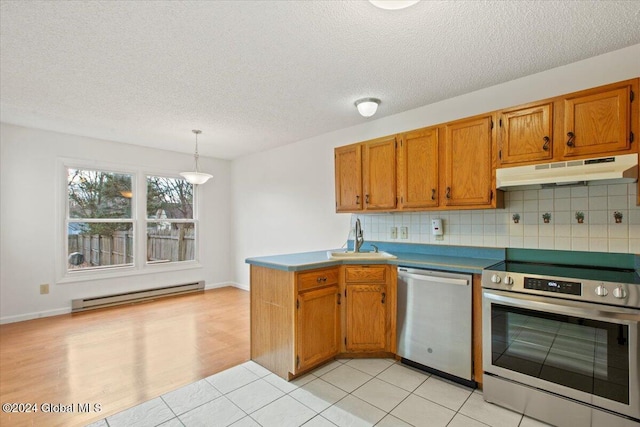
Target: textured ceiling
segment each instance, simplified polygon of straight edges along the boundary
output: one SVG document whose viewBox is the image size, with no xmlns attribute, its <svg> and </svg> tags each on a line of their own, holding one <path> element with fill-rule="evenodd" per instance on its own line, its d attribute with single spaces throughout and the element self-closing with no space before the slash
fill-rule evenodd
<svg viewBox="0 0 640 427">
<path fill-rule="evenodd" d="M 359 117 L 352 102 L 368 95 L 383 100 L 375 119 L 618 49 L 640 43 L 640 1 L 424 1 L 402 11 L 383 11 L 364 1 L 0 1 L 0 120 L 10 123 L 183 152 L 193 152 L 193 128 L 201 128 L 200 151 L 203 155 L 230 159 L 372 120 Z"/>
</svg>

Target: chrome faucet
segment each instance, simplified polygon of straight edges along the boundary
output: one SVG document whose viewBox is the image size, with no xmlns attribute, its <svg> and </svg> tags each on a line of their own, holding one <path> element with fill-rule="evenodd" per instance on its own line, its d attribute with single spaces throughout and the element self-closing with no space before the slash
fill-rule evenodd
<svg viewBox="0 0 640 427">
<path fill-rule="evenodd" d="M 362 231 L 360 219 L 356 219 L 355 226 L 355 231 L 354 248 L 354 252 L 359 252 L 361 247 L 362 246 L 364 242 L 363 233 Z"/>
</svg>

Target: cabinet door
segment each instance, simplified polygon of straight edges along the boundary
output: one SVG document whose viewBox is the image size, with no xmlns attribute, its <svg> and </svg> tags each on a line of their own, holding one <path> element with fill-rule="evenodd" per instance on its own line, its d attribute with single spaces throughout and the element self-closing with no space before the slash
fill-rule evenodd
<svg viewBox="0 0 640 427">
<path fill-rule="evenodd" d="M 314 366 L 333 357 L 338 353 L 340 336 L 340 313 L 339 309 L 340 299 L 339 287 L 335 285 L 298 294 L 297 322 L 296 339 L 297 362 L 296 371 L 298 372 Z"/>
<path fill-rule="evenodd" d="M 365 210 L 388 210 L 396 208 L 396 138 L 393 136 L 363 143 L 363 161 L 364 165 L 363 176 L 363 183 Z"/>
<path fill-rule="evenodd" d="M 348 146 L 336 148 L 334 152 L 335 164 L 336 212 L 347 212 L 363 210 L 362 185 L 362 170 L 361 145 L 357 144 Z"/>
<path fill-rule="evenodd" d="M 357 285 L 346 285 L 346 350 L 351 351 L 386 351 L 386 341 L 386 287 L 382 285 L 372 285 L 361 284 Z"/>
<path fill-rule="evenodd" d="M 493 195 L 492 134 L 492 116 L 476 118 L 454 122 L 446 126 L 445 175 L 445 185 L 443 202 L 447 206 L 465 206 L 490 207 Z"/>
<path fill-rule="evenodd" d="M 569 157 L 612 153 L 629 150 L 631 146 L 630 135 L 630 121 L 631 85 L 623 87 L 569 98 L 564 100 L 565 114 L 565 121 L 564 128 L 566 139 L 564 147 L 564 156 Z"/>
<path fill-rule="evenodd" d="M 438 206 L 438 128 L 432 128 L 415 131 L 403 134 L 399 142 L 400 146 L 398 162 L 399 166 L 398 176 L 399 202 L 399 208 L 418 208 Z"/>
<path fill-rule="evenodd" d="M 545 103 L 537 105 L 503 111 L 500 116 L 499 125 L 499 163 L 502 165 L 549 160 L 553 157 L 552 139 L 553 135 L 553 103 Z"/>
</svg>

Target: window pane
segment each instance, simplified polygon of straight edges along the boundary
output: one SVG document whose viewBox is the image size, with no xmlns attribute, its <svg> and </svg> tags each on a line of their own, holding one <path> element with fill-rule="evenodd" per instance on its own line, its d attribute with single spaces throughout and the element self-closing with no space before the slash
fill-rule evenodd
<svg viewBox="0 0 640 427">
<path fill-rule="evenodd" d="M 191 222 L 183 223 L 173 223 L 166 221 L 157 221 L 147 223 L 147 261 L 150 263 L 190 261 L 195 259 L 195 223 Z"/>
<path fill-rule="evenodd" d="M 147 176 L 147 217 L 150 219 L 193 219 L 193 186 L 183 179 L 169 178 L 165 177 Z"/>
<path fill-rule="evenodd" d="M 131 218 L 132 179 L 131 175 L 100 171 L 68 168 L 67 172 L 68 176 L 68 192 L 69 218 Z"/>
<path fill-rule="evenodd" d="M 133 237 L 133 226 L 131 222 L 76 222 L 68 224 L 68 255 L 68 269 L 73 270 L 119 266 L 132 265 L 134 260 Z"/>
</svg>

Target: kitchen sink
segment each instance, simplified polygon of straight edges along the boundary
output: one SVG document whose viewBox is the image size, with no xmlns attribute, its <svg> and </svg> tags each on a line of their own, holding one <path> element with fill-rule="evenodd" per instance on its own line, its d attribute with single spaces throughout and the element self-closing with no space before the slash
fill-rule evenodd
<svg viewBox="0 0 640 427">
<path fill-rule="evenodd" d="M 365 260 L 388 259 L 393 259 L 397 258 L 396 256 L 384 251 L 376 252 L 364 252 L 342 251 L 328 251 L 327 255 L 329 259 L 348 260 L 348 259 Z"/>
</svg>

